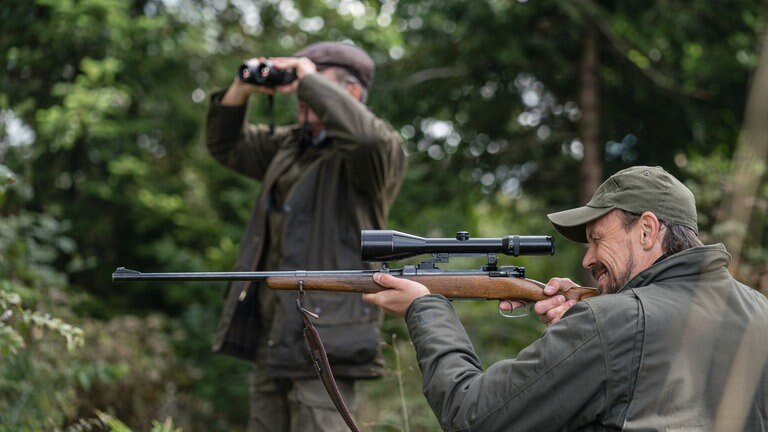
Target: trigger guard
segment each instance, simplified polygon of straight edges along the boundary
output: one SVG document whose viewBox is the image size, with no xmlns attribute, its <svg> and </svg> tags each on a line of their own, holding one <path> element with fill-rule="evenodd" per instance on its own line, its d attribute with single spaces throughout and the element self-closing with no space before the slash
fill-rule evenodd
<svg viewBox="0 0 768 432">
<path fill-rule="evenodd" d="M 514 319 L 519 318 L 523 318 L 529 315 L 533 305 L 525 301 L 521 301 L 524 305 L 523 307 L 518 309 L 526 313 L 520 313 L 522 312 L 515 313 L 513 308 L 510 312 L 504 312 L 499 307 L 499 314 L 506 318 L 510 318 Z M 511 307 L 512 305 L 511 300 L 503 300 L 503 302 L 507 302 Z"/>
</svg>

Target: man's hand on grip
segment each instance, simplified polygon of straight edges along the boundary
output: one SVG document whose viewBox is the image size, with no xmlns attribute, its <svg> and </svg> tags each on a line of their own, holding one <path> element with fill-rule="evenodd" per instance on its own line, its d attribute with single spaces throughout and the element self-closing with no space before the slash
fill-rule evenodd
<svg viewBox="0 0 768 432">
<path fill-rule="evenodd" d="M 551 278 L 544 289 L 544 293 L 551 297 L 547 299 L 536 302 L 533 307 L 534 312 L 539 315 L 540 319 L 544 324 L 548 325 L 555 324 L 569 308 L 577 303 L 573 300 L 568 300 L 561 294 L 557 293 L 561 291 L 566 291 L 579 286 L 567 278 Z M 499 303 L 499 309 L 503 315 L 508 314 L 514 310 L 525 307 L 527 303 L 513 300 L 504 300 Z"/>
</svg>

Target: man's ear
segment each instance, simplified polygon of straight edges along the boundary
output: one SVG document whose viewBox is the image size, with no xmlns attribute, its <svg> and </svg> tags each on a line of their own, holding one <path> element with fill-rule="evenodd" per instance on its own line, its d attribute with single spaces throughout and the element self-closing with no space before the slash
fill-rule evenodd
<svg viewBox="0 0 768 432">
<path fill-rule="evenodd" d="M 651 212 L 642 213 L 638 222 L 640 241 L 641 246 L 645 250 L 649 250 L 656 246 L 660 246 L 662 240 L 660 232 L 661 224 L 655 214 Z"/>
<path fill-rule="evenodd" d="M 355 99 L 362 102 L 363 91 L 360 85 L 359 85 L 355 83 L 346 83 L 345 85 L 349 94 Z"/>
</svg>

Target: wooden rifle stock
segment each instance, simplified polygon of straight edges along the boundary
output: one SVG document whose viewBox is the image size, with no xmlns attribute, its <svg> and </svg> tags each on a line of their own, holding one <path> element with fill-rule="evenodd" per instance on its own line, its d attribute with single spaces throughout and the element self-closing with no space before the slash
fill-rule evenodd
<svg viewBox="0 0 768 432">
<path fill-rule="evenodd" d="M 441 294 L 449 298 L 504 300 L 513 300 L 529 302 L 534 302 L 550 298 L 543 291 L 545 284 L 535 280 L 519 277 L 490 277 L 484 274 L 470 275 L 445 275 L 394 275 L 397 277 L 415 281 L 424 285 L 433 293 Z M 265 283 L 268 288 L 280 290 L 295 290 L 300 288 L 307 290 L 364 293 L 374 293 L 387 289 L 375 283 L 370 274 L 329 277 L 266 277 Z M 559 292 L 568 299 L 578 301 L 598 294 L 597 289 L 585 287 L 578 287 Z"/>
</svg>

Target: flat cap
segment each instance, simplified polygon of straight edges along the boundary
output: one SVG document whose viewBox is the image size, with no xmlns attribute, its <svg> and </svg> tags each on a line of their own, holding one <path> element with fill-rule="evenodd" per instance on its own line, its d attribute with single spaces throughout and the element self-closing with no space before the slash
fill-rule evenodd
<svg viewBox="0 0 768 432">
<path fill-rule="evenodd" d="M 306 57 L 313 61 L 318 67 L 341 67 L 346 69 L 354 75 L 361 83 L 365 88 L 369 88 L 374 76 L 375 65 L 371 57 L 363 50 L 351 44 L 338 42 L 320 42 L 308 46 L 296 52 L 293 57 Z"/>
<path fill-rule="evenodd" d="M 687 227 L 698 233 L 696 204 L 694 195 L 687 187 L 661 167 L 635 166 L 620 171 L 610 177 L 597 189 L 592 198 L 585 206 L 550 214 L 548 218 L 558 232 L 568 239 L 580 243 L 587 243 L 586 225 L 617 208 L 631 213 L 640 214 L 646 211 L 653 212 L 660 220 Z"/>
</svg>

